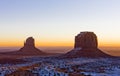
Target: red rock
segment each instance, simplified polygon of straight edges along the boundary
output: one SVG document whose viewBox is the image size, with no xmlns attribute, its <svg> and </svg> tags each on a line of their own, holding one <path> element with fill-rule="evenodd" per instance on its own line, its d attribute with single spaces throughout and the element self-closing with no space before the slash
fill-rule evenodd
<svg viewBox="0 0 120 76">
<path fill-rule="evenodd" d="M 49 54 L 47 53 L 46 53 L 35 47 L 35 41 L 33 37 L 29 37 L 29 39 L 28 37 L 24 43 L 24 46 L 18 50 L 16 51 L 14 51 L 2 53 L 1 54 L 7 55 L 11 55 L 14 56 L 12 55 L 21 56 L 43 56 Z"/>
<path fill-rule="evenodd" d="M 78 48 L 80 47 L 81 48 L 97 48 L 98 47 L 97 36 L 92 32 L 82 32 L 76 36 L 75 37 L 75 46 L 73 47 Z"/>
<path fill-rule="evenodd" d="M 35 41 L 33 37 L 29 37 L 29 39 L 28 37 L 25 43 L 24 42 L 24 47 L 35 47 Z"/>
<path fill-rule="evenodd" d="M 95 34 L 92 32 L 82 32 L 76 36 L 75 37 L 75 42 L 74 49 L 64 55 L 63 57 L 71 57 L 69 58 L 74 57 L 90 57 L 94 58 L 99 57 L 113 57 L 111 56 L 107 54 L 106 54 L 99 49 L 98 48 L 98 43 L 96 34 Z"/>
<path fill-rule="evenodd" d="M 23 46 L 19 51 L 19 54 L 30 55 L 41 55 L 39 54 L 43 55 L 42 54 L 44 55 L 45 53 L 35 47 L 35 41 L 33 37 L 28 37 L 30 38 L 27 38 L 24 44 L 24 48 Z"/>
</svg>

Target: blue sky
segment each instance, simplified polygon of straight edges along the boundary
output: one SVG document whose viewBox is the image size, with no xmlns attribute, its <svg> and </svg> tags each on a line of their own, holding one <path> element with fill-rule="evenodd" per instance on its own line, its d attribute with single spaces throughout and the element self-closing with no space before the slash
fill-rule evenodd
<svg viewBox="0 0 120 76">
<path fill-rule="evenodd" d="M 116 45 L 120 43 L 120 29 L 120 0 L 0 0 L 0 35 L 1 35 L 0 39 L 1 43 L 9 43 L 13 42 L 15 45 L 17 42 L 22 44 L 21 40 L 22 41 L 26 38 L 30 36 L 31 36 L 35 37 L 38 42 L 38 47 L 40 43 L 51 43 L 55 44 L 57 41 L 58 43 L 56 44 L 66 43 L 73 45 L 74 40 L 74 36 L 78 34 L 79 32 L 84 31 L 93 31 L 98 35 L 100 44 L 109 45 L 116 44 Z"/>
</svg>

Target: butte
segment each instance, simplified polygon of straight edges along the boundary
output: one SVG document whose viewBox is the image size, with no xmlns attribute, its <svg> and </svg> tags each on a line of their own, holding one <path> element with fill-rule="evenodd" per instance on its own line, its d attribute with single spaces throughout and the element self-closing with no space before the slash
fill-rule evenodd
<svg viewBox="0 0 120 76">
<path fill-rule="evenodd" d="M 0 54 L 7 55 L 12 55 L 15 56 L 13 55 L 22 56 L 43 56 L 48 54 L 35 47 L 35 41 L 33 37 L 28 37 L 24 43 L 24 46 L 18 50 L 16 51 L 8 52 L 2 53 Z"/>
<path fill-rule="evenodd" d="M 80 57 L 95 58 L 104 57 L 105 58 L 112 57 L 114 56 L 111 56 L 101 51 L 98 47 L 98 42 L 96 34 L 94 32 L 90 32 L 87 31 L 83 32 L 82 32 L 76 36 L 75 35 L 75 40 L 74 49 L 70 51 L 64 55 L 62 56 L 65 57 L 69 58 Z"/>
</svg>

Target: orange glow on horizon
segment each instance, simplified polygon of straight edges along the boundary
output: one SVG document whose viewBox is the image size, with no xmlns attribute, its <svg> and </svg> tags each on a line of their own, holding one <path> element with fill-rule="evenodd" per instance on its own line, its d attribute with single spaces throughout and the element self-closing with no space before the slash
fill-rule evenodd
<svg viewBox="0 0 120 76">
<path fill-rule="evenodd" d="M 38 46 L 48 47 L 51 46 L 51 47 L 54 46 L 68 46 L 73 47 L 74 46 L 74 42 L 70 41 L 72 42 L 36 42 L 35 45 Z M 22 42 L 1 42 L 0 45 L 0 47 L 21 47 L 25 44 Z M 115 42 L 110 42 L 112 43 L 108 42 L 100 42 L 99 45 L 99 47 L 120 47 L 120 43 L 118 42 L 119 43 Z"/>
<path fill-rule="evenodd" d="M 54 46 L 52 47 L 57 46 L 68 46 L 73 47 L 74 45 L 74 40 L 72 39 L 67 38 L 69 39 L 63 39 L 65 38 L 56 40 L 52 39 L 51 41 L 47 39 L 42 39 L 40 40 L 35 38 L 35 44 L 38 48 L 40 46 L 41 48 L 41 46 L 45 47 L 49 47 L 50 45 L 50 47 Z M 18 38 L 14 39 L 6 40 L 8 39 L 1 39 L 0 42 L 1 40 L 0 44 L 0 47 L 22 47 L 24 45 L 24 41 L 25 39 L 24 38 L 20 39 L 16 39 Z M 98 40 L 99 46 L 100 47 L 120 47 L 120 41 L 118 39 L 114 40 L 100 39 Z"/>
<path fill-rule="evenodd" d="M 48 46 L 74 46 L 74 43 L 72 42 L 36 42 L 35 45 L 38 46 L 45 46 L 43 47 Z M 24 42 L 20 43 L 22 42 L 2 42 L 1 44 L 0 42 L 0 47 L 22 47 L 24 44 Z"/>
</svg>

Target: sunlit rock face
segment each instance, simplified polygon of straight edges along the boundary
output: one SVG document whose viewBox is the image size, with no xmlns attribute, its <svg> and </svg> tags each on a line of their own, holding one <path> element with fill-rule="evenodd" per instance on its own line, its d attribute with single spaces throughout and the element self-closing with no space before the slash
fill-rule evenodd
<svg viewBox="0 0 120 76">
<path fill-rule="evenodd" d="M 94 58 L 99 57 L 113 57 L 111 56 L 107 54 L 106 54 L 100 50 L 98 48 L 98 43 L 96 34 L 94 32 L 90 32 L 86 31 L 88 32 L 82 32 L 76 36 L 75 37 L 75 42 L 74 49 L 64 55 L 64 57 L 71 57 L 69 58 L 74 57 L 90 57 Z"/>
<path fill-rule="evenodd" d="M 97 36 L 92 32 L 82 32 L 76 36 L 75 37 L 75 44 L 74 48 L 97 48 L 98 47 Z"/>
</svg>

